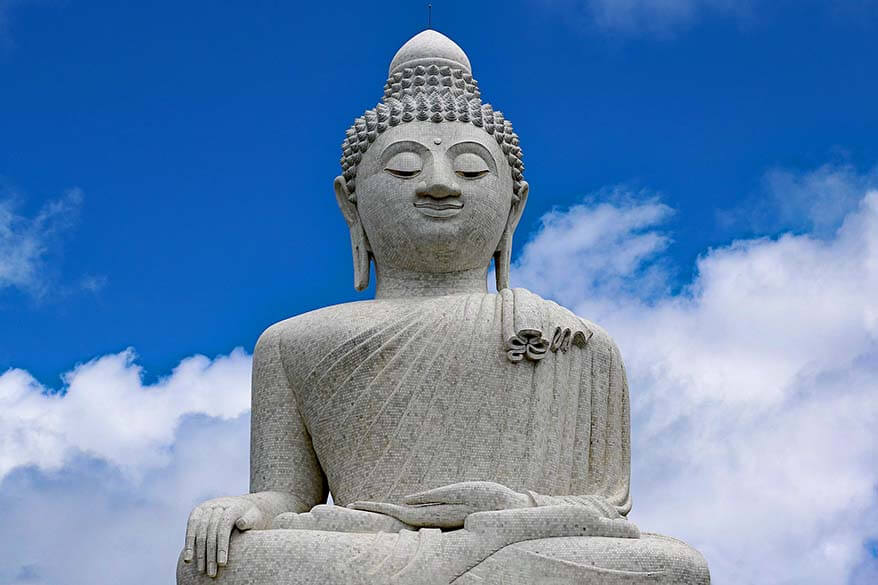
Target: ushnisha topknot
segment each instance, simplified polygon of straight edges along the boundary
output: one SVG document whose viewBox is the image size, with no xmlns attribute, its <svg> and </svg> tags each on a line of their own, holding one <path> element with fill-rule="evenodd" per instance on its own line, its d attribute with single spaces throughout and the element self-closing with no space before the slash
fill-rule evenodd
<svg viewBox="0 0 878 585">
<path fill-rule="evenodd" d="M 472 77 L 470 63 L 462 49 L 449 38 L 429 28 L 415 36 L 400 48 L 391 63 L 382 101 L 373 109 L 367 110 L 347 131 L 342 146 L 341 164 L 344 178 L 353 202 L 355 197 L 357 167 L 363 155 L 379 135 L 390 127 L 415 120 L 430 121 L 437 123 L 457 121 L 476 125 L 494 137 L 504 153 L 511 168 L 513 183 L 513 197 L 517 202 L 524 169 L 518 136 L 500 111 L 495 111 L 490 104 L 482 104 L 478 82 Z"/>
</svg>

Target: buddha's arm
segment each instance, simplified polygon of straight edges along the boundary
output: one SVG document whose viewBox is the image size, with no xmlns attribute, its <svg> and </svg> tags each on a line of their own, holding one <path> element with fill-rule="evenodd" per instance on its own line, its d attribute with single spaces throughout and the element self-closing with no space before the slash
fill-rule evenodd
<svg viewBox="0 0 878 585">
<path fill-rule="evenodd" d="M 294 387 L 290 382 L 281 359 L 280 347 L 281 325 L 275 325 L 263 333 L 256 345 L 253 358 L 251 427 L 251 458 L 250 491 L 254 499 L 259 499 L 272 515 L 268 519 L 285 512 L 306 512 L 315 505 L 325 502 L 328 493 L 326 479 L 313 448 L 310 436 L 299 410 Z"/>
<path fill-rule="evenodd" d="M 607 395 L 595 396 L 588 403 L 593 410 L 600 404 L 601 412 L 590 412 L 586 418 L 590 428 L 577 429 L 577 434 L 590 437 L 587 447 L 589 464 L 588 474 L 581 474 L 582 479 L 574 482 L 574 495 L 556 495 L 528 492 L 536 506 L 567 505 L 580 505 L 590 507 L 608 519 L 626 516 L 631 508 L 630 487 L 630 421 L 629 392 L 626 373 L 619 349 L 611 339 L 602 336 L 594 341 L 604 346 L 596 350 L 595 360 L 606 363 L 607 369 Z M 590 384 L 579 389 L 581 393 L 591 392 Z"/>
<path fill-rule="evenodd" d="M 326 481 L 313 450 L 310 437 L 298 410 L 293 388 L 286 375 L 279 351 L 280 329 L 276 325 L 263 333 L 255 347 L 253 361 L 251 429 L 251 493 L 239 496 L 215 498 L 198 505 L 189 516 L 183 562 L 197 561 L 198 571 L 216 577 L 218 566 L 224 566 L 228 561 L 229 540 L 234 527 L 241 531 L 271 528 L 272 518 L 287 512 L 304 512 L 325 501 L 327 493 Z"/>
</svg>

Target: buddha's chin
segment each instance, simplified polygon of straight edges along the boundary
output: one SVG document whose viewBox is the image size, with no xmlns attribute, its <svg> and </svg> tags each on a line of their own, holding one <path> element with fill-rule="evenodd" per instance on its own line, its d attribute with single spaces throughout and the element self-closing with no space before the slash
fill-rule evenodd
<svg viewBox="0 0 878 585">
<path fill-rule="evenodd" d="M 370 239 L 375 258 L 381 258 L 387 265 L 411 270 L 435 272 L 452 272 L 476 268 L 488 264 L 502 234 L 503 226 L 488 226 L 487 230 L 481 217 L 473 217 L 465 211 L 449 217 L 433 217 L 417 212 L 413 215 L 399 218 L 392 230 L 386 229 Z"/>
<path fill-rule="evenodd" d="M 431 218 L 425 217 L 418 228 L 412 235 L 421 243 L 422 247 L 436 253 L 456 255 L 462 254 L 466 255 L 468 250 L 480 247 L 479 242 L 473 241 L 473 227 L 466 222 L 461 221 L 459 217 L 439 218 Z"/>
<path fill-rule="evenodd" d="M 420 210 L 422 214 L 430 218 L 439 219 L 445 219 L 453 217 L 460 213 L 460 209 L 451 208 L 447 209 L 437 209 L 425 208 Z"/>
</svg>

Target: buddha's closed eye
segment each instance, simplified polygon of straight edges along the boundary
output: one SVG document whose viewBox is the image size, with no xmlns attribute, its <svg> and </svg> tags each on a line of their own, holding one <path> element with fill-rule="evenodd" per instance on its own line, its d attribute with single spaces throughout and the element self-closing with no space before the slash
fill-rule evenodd
<svg viewBox="0 0 878 585">
<path fill-rule="evenodd" d="M 411 178 L 416 176 L 422 171 L 422 162 L 420 156 L 412 152 L 400 152 L 391 158 L 385 167 L 385 171 L 396 177 L 403 178 Z"/>
<path fill-rule="evenodd" d="M 455 173 L 459 176 L 468 179 L 478 179 L 488 174 L 490 169 L 485 161 L 476 154 L 467 152 L 459 155 L 455 158 L 453 166 Z"/>
</svg>

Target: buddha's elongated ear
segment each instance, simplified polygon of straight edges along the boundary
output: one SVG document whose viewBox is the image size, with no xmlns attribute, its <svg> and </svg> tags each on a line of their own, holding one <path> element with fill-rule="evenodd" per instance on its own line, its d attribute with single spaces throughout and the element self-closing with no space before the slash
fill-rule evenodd
<svg viewBox="0 0 878 585">
<path fill-rule="evenodd" d="M 510 272 L 513 235 L 521 217 L 528 197 L 529 187 L 527 181 L 521 181 L 517 195 L 518 199 L 512 203 L 506 227 L 494 255 L 496 286 L 498 291 L 510 287 Z"/>
<path fill-rule="evenodd" d="M 355 198 L 351 194 L 347 187 L 346 180 L 341 176 L 337 176 L 334 181 L 333 186 L 338 204 L 350 231 L 350 235 L 354 270 L 354 285 L 356 290 L 361 291 L 367 288 L 370 280 L 371 256 L 368 241 L 360 220 Z"/>
</svg>

